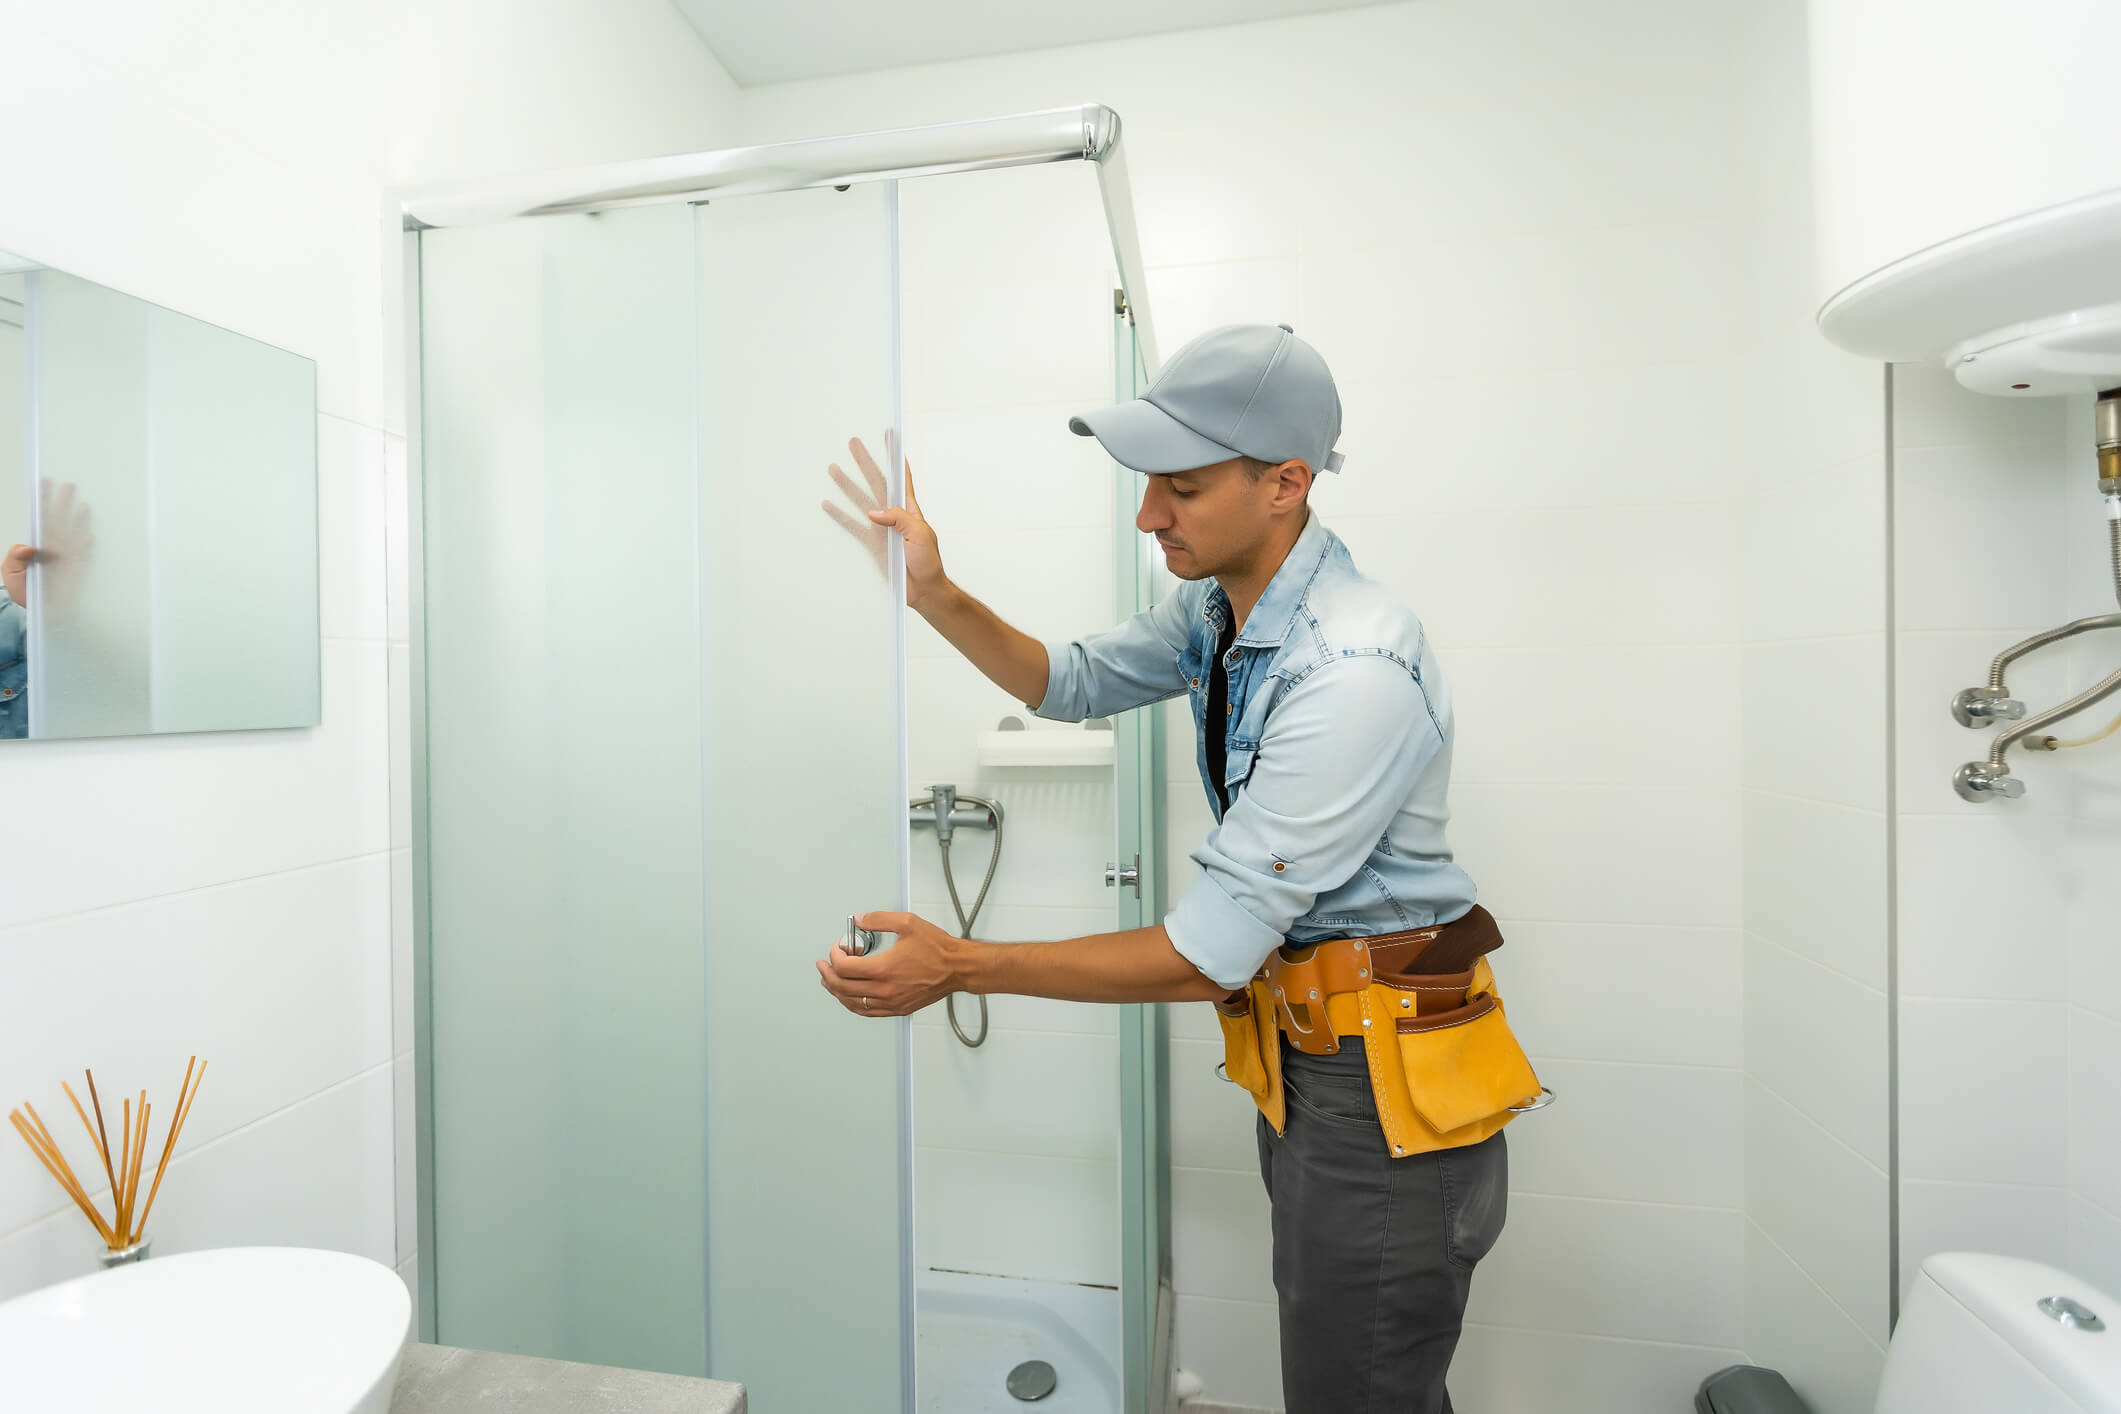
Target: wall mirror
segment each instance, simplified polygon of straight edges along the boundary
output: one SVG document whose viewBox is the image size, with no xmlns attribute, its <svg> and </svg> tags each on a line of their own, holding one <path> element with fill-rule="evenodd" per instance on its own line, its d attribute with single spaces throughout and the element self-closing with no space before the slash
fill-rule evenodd
<svg viewBox="0 0 2121 1414">
<path fill-rule="evenodd" d="M 0 252 L 0 741 L 312 726 L 320 721 L 315 364 L 308 359 L 60 271 Z"/>
</svg>

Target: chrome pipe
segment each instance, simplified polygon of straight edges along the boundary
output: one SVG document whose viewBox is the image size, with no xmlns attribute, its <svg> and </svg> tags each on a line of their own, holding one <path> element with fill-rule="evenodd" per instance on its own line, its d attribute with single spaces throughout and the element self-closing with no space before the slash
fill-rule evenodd
<svg viewBox="0 0 2121 1414">
<path fill-rule="evenodd" d="M 2032 636 L 2003 651 L 1993 660 L 1989 675 L 1988 686 L 1991 696 L 2007 696 L 2005 673 L 2009 664 L 2038 649 L 2088 631 L 2121 627 L 2121 611 L 2083 618 Z"/>
</svg>

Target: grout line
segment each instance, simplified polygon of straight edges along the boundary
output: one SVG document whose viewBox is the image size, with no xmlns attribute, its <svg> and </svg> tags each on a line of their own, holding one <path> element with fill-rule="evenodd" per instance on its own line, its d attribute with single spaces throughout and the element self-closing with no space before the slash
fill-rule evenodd
<svg viewBox="0 0 2121 1414">
<path fill-rule="evenodd" d="M 1623 929 L 1658 929 L 1680 931 L 1715 931 L 1741 936 L 1745 931 L 1742 924 L 1673 923 L 1653 921 L 1625 921 L 1566 919 L 1543 919 L 1520 916 L 1513 916 L 1506 918 L 1498 917 L 1498 925 L 1505 930 L 1514 926 Z"/>
<path fill-rule="evenodd" d="M 1891 1175 L 1874 1161 L 1828 1129 L 1802 1107 L 1755 1074 L 1748 1073 L 1747 1078 L 1765 1093 L 1777 1101 L 1835 1146 L 1840 1148 L 1866 1168 L 1891 1182 Z"/>
<path fill-rule="evenodd" d="M 317 415 L 320 419 L 327 418 L 350 428 L 375 434 L 383 438 L 395 437 L 401 441 L 406 440 L 403 434 L 393 432 L 379 424 L 366 422 L 342 412 L 337 412 L 318 406 Z"/>
<path fill-rule="evenodd" d="M 1752 638 L 1745 641 L 1744 646 L 1751 649 L 1768 649 L 1784 646 L 1797 646 L 1844 642 L 1867 642 L 1883 638 L 1888 631 L 1882 624 L 1878 629 L 1845 632 L 1770 638 Z"/>
<path fill-rule="evenodd" d="M 1592 1203 L 1611 1206 L 1671 1211 L 1684 1211 L 1745 1216 L 1741 1207 L 1732 1204 L 1689 1203 L 1664 1200 L 1620 1198 L 1596 1194 L 1557 1192 L 1512 1187 L 1508 1193 L 1512 1199 L 1525 1198 L 1548 1201 Z M 1184 1164 L 1173 1162 L 1172 1174 L 1193 1173 L 1223 1177 L 1246 1177 L 1257 1183 L 1260 1176 L 1256 1164 L 1246 1168 L 1232 1168 L 1200 1164 Z"/>
<path fill-rule="evenodd" d="M 1606 1066 L 1618 1068 L 1702 1072 L 1716 1074 L 1734 1073 L 1743 1074 L 1743 1063 L 1717 1064 L 1590 1057 L 1565 1056 L 1542 1052 L 1536 1057 L 1540 1062 L 1564 1065 Z"/>
<path fill-rule="evenodd" d="M 82 909 L 41 916 L 0 926 L 0 942 L 9 934 L 79 918 L 146 906 L 219 890 L 239 887 L 296 874 L 332 868 L 402 852 L 402 845 L 382 848 L 240 877 L 187 887 Z"/>
<path fill-rule="evenodd" d="M 1467 1320 L 1464 1326 L 1521 1333 L 1557 1335 L 1576 1339 L 1597 1340 L 1675 1350 L 1727 1352 L 1740 1355 L 1744 1353 L 1740 1346 L 1659 1340 L 1652 1338 L 1574 1331 L 1552 1326 L 1520 1325 L 1497 1322 Z"/>
<path fill-rule="evenodd" d="M 2058 1193 L 2069 1194 L 2067 1183 L 2054 1185 L 1995 1182 L 1973 1180 L 1927 1178 L 1903 1175 L 1901 1181 L 1905 1183 L 1971 1189 L 2000 1189 L 2029 1194 Z"/>
<path fill-rule="evenodd" d="M 1899 994 L 1899 1000 L 2016 1007 L 2027 1006 L 2093 1010 L 2065 998 L 2051 997 L 2038 998 L 2001 995 L 1980 996 L 1974 995 L 1908 991 Z"/>
<path fill-rule="evenodd" d="M 2121 1211 L 2111 1208 L 2087 1194 L 2072 1188 L 2064 1187 L 2065 1199 L 2080 1202 L 2111 1222 L 2121 1225 Z"/>
<path fill-rule="evenodd" d="M 1888 813 L 1884 807 L 1860 806 L 1787 792 L 1767 790 L 1751 786 L 1745 786 L 1741 788 L 1743 794 L 1797 803 L 1816 805 L 1862 816 L 1885 818 Z"/>
<path fill-rule="evenodd" d="M 1889 998 L 1888 994 L 1879 985 L 1857 978 L 1850 974 L 1754 929 L 1745 929 L 1746 935 L 1769 947 L 1779 950 L 1831 976 L 1838 978 L 1871 994 Z"/>
<path fill-rule="evenodd" d="M 1748 1217 L 1747 1224 L 1770 1246 L 1839 1314 L 1843 1317 L 1863 1340 L 1882 1356 L 1885 1348 L 1872 1337 L 1861 1321 L 1852 1315 L 1831 1292 L 1827 1291 L 1806 1267 L 1791 1254 L 1760 1224 Z"/>
<path fill-rule="evenodd" d="M 2091 1016 L 2115 1025 L 2121 1025 L 2121 1010 L 2111 1011 L 2075 998 L 2065 999 L 2064 1004 L 2073 1010 L 2080 1010 Z"/>
<path fill-rule="evenodd" d="M 1743 1219 L 1746 1215 L 1742 1207 L 1735 1205 L 1685 1203 L 1662 1200 L 1607 1197 L 1587 1194 L 1553 1193 L 1512 1188 L 1510 1198 L 1530 1198 L 1549 1201 L 1590 1203 L 1604 1206 L 1724 1214 Z"/>
<path fill-rule="evenodd" d="M 1905 639 L 1954 639 L 1991 641 L 2004 645 L 2053 626 L 2052 624 L 2024 624 L 2015 626 L 1936 629 L 1900 628 L 1895 631 L 1898 638 Z M 1985 670 L 1986 662 L 1980 665 Z"/>
</svg>

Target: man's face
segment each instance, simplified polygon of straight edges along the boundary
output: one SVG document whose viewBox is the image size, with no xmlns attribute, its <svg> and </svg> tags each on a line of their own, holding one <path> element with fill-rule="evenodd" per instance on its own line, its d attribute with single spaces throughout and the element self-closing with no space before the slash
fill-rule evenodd
<svg viewBox="0 0 2121 1414">
<path fill-rule="evenodd" d="M 1270 536 L 1279 477 L 1270 472 L 1255 480 L 1247 475 L 1242 461 L 1234 460 L 1172 474 L 1148 474 L 1136 528 L 1157 537 L 1171 573 L 1188 582 L 1243 568 Z"/>
</svg>

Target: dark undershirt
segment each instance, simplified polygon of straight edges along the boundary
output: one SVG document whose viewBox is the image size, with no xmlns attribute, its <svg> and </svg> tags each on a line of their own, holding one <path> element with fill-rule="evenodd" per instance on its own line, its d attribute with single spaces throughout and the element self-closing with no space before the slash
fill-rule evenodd
<svg viewBox="0 0 2121 1414">
<path fill-rule="evenodd" d="M 1208 771 L 1211 787 L 1219 804 L 1219 814 L 1228 812 L 1229 802 L 1225 783 L 1229 706 L 1229 694 L 1225 658 L 1234 641 L 1236 630 L 1233 615 L 1222 628 L 1210 667 L 1210 680 L 1203 728 Z"/>
</svg>

